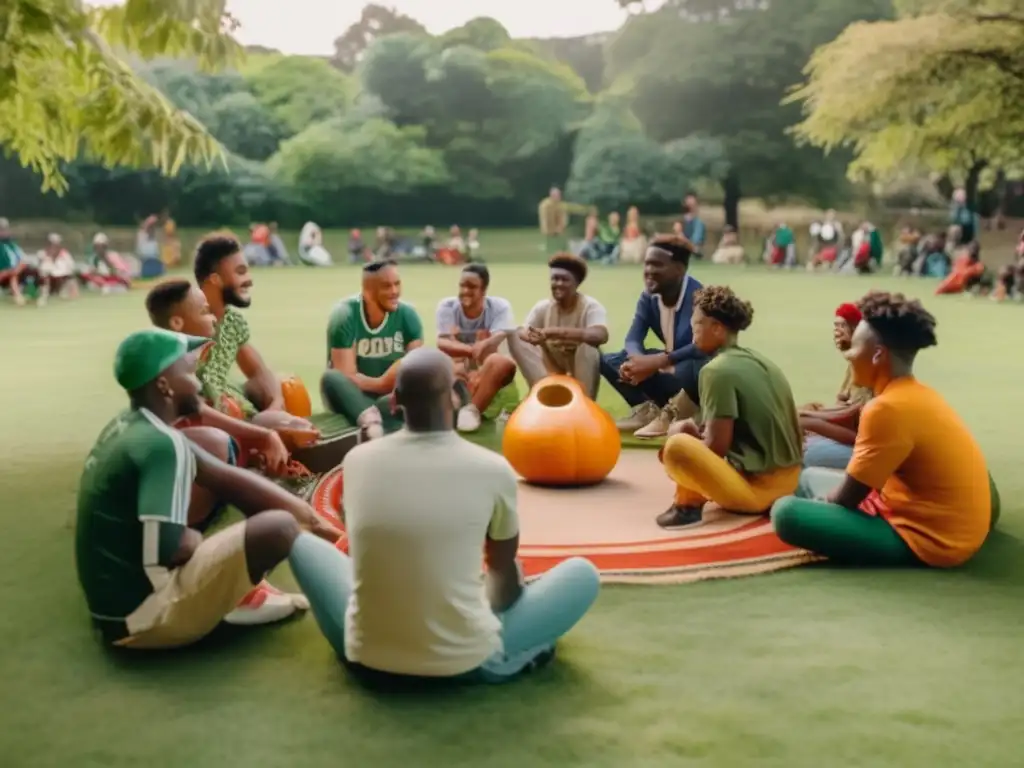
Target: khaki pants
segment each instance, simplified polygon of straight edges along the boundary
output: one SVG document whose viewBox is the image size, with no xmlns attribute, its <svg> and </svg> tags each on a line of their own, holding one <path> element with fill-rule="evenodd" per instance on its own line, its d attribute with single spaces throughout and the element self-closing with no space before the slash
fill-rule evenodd
<svg viewBox="0 0 1024 768">
<path fill-rule="evenodd" d="M 600 352 L 598 348 L 585 344 L 580 344 L 575 353 L 569 370 L 556 370 L 557 366 L 545 355 L 539 347 L 526 343 L 514 332 L 507 337 L 510 353 L 530 387 L 547 376 L 558 374 L 571 376 L 580 383 L 585 393 L 591 398 L 596 398 L 600 377 Z"/>
<path fill-rule="evenodd" d="M 203 541 L 185 565 L 172 571 L 166 584 L 147 598 L 125 621 L 130 636 L 116 642 L 119 646 L 136 649 L 164 649 L 190 645 L 210 633 L 253 587 L 249 577 L 245 553 L 245 523 L 239 523 L 217 533 Z"/>
</svg>

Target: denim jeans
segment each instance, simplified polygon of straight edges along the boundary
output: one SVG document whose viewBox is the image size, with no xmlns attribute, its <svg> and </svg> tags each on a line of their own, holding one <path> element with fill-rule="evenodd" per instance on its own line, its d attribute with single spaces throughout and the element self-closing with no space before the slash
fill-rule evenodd
<svg viewBox="0 0 1024 768">
<path fill-rule="evenodd" d="M 499 615 L 503 649 L 484 662 L 479 668 L 457 677 L 458 681 L 497 683 L 509 681 L 530 667 L 537 658 L 553 651 L 556 641 L 574 627 L 595 602 L 599 589 L 599 574 L 594 565 L 584 558 L 570 558 L 560 563 L 525 587 L 521 596 L 511 608 Z M 352 560 L 326 542 L 310 534 L 303 534 L 296 541 L 289 559 L 294 575 L 310 602 L 312 611 L 321 630 L 340 658 L 345 659 L 344 618 L 354 585 Z M 408 676 L 377 673 L 375 677 L 400 679 Z"/>
<path fill-rule="evenodd" d="M 844 444 L 818 435 L 811 435 L 808 439 L 804 452 L 803 467 L 816 467 L 841 470 L 845 470 L 853 454 L 853 446 Z"/>
<path fill-rule="evenodd" d="M 700 406 L 698 386 L 699 373 L 710 358 L 700 358 L 682 361 L 674 367 L 673 373 L 658 372 L 637 386 L 621 381 L 619 377 L 619 369 L 628 357 L 628 353 L 621 351 L 602 355 L 600 368 L 602 377 L 616 390 L 631 407 L 636 407 L 648 401 L 654 402 L 658 407 L 663 407 L 682 390 L 696 406 Z M 645 350 L 645 354 L 654 354 L 659 350 Z"/>
</svg>

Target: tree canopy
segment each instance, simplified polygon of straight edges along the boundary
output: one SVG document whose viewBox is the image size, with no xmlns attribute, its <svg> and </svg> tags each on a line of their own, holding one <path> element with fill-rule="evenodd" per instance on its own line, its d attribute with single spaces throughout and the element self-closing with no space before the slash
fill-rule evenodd
<svg viewBox="0 0 1024 768">
<path fill-rule="evenodd" d="M 726 171 L 720 179 L 727 201 L 727 219 L 736 224 L 739 193 L 768 198 L 798 197 L 822 205 L 837 205 L 849 191 L 844 179 L 847 158 L 841 154 L 825 159 L 818 150 L 797 146 L 786 131 L 800 116 L 796 105 L 779 107 L 789 88 L 800 80 L 803 65 L 817 46 L 830 41 L 853 20 L 883 17 L 891 11 L 890 0 L 868 0 L 854 5 L 844 0 L 789 0 L 785 3 L 747 0 L 670 0 L 658 11 L 632 17 L 609 46 L 607 79 L 613 91 L 626 95 L 651 138 L 663 142 L 698 135 L 714 138 L 724 150 Z"/>
<path fill-rule="evenodd" d="M 133 53 L 145 59 L 166 54 L 189 55 L 207 69 L 234 59 L 239 48 L 230 36 L 233 22 L 226 13 L 224 0 L 128 0 L 123 5 L 92 9 L 75 0 L 7 0 L 0 5 L 0 144 L 42 176 L 44 188 L 64 192 L 69 187 L 60 167 L 83 153 L 107 165 L 151 165 L 166 173 L 174 173 L 189 161 L 210 164 L 221 155 L 217 144 L 194 116 L 174 109 L 166 97 L 134 72 L 118 51 Z"/>
<path fill-rule="evenodd" d="M 802 104 L 805 118 L 794 129 L 799 139 L 825 149 L 851 148 L 857 157 L 850 167 L 852 177 L 887 178 L 913 168 L 973 177 L 986 165 L 1004 168 L 1022 165 L 1020 136 L 1024 134 L 1024 13 L 1017 0 L 908 0 L 900 4 L 899 19 L 852 24 L 834 40 L 817 49 L 806 68 L 807 80 L 794 90 L 789 100 Z"/>
<path fill-rule="evenodd" d="M 854 179 L 911 171 L 918 182 L 930 172 L 968 171 L 1004 179 L 1023 166 L 1016 154 L 1022 122 L 1020 45 L 1024 22 L 1014 0 L 669 0 L 657 3 L 622 3 L 635 11 L 617 32 L 567 39 L 516 39 L 492 17 L 477 18 L 433 36 L 418 21 L 378 3 L 366 6 L 359 20 L 339 36 L 334 57 L 290 56 L 263 47 L 240 56 L 223 0 L 131 0 L 124 6 L 85 11 L 78 0 L 13 0 L 0 7 L 0 138 L 9 159 L 0 158 L 0 189 L 8 216 L 101 216 L 115 224 L 171 207 L 180 222 L 213 225 L 247 222 L 263 211 L 285 224 L 315 217 L 322 225 L 437 222 L 441 218 L 507 226 L 534 221 L 537 199 L 552 185 L 566 186 L 571 202 L 608 209 L 637 204 L 652 215 L 677 212 L 681 196 L 693 189 L 724 203 L 727 221 L 736 225 L 742 195 L 836 207 L 869 188 Z M 68 194 L 62 203 L 38 191 L 57 187 Z"/>
</svg>

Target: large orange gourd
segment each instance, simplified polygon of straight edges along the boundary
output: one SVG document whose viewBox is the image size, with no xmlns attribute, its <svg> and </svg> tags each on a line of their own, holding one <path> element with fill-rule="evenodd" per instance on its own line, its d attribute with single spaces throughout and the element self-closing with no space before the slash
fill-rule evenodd
<svg viewBox="0 0 1024 768">
<path fill-rule="evenodd" d="M 621 440 L 619 432 L 612 418 L 585 394 L 577 381 L 569 376 L 550 376 L 536 383 L 527 397 L 511 415 L 504 429 L 503 453 L 513 468 L 528 482 L 539 485 L 562 486 L 592 485 L 601 482 L 615 466 L 621 453 Z"/>
<path fill-rule="evenodd" d="M 298 377 L 291 376 L 281 379 L 281 389 L 284 402 L 284 408 L 287 413 L 300 418 L 307 419 L 312 415 L 311 398 L 303 382 Z"/>
</svg>

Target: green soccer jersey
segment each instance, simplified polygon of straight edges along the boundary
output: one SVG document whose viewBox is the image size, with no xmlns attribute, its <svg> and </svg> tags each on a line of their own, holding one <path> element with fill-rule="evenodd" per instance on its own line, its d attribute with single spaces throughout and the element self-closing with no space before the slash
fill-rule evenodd
<svg viewBox="0 0 1024 768">
<path fill-rule="evenodd" d="M 387 314 L 381 324 L 374 329 L 369 326 L 363 309 L 361 296 L 357 295 L 339 302 L 332 311 L 328 325 L 328 367 L 332 349 L 355 348 L 357 371 L 362 375 L 374 378 L 384 375 L 395 362 L 403 357 L 409 344 L 423 339 L 423 330 L 421 320 L 411 305 L 401 302 L 395 311 Z"/>
<path fill-rule="evenodd" d="M 103 619 L 123 619 L 133 612 L 167 577 L 167 569 L 155 565 L 160 559 L 159 525 L 146 530 L 146 523 L 172 524 L 171 530 L 186 526 L 192 484 L 196 475 L 195 457 L 184 435 L 144 409 L 125 411 L 105 427 L 87 458 L 80 483 L 77 512 L 76 555 L 78 576 L 93 616 Z"/>
</svg>

